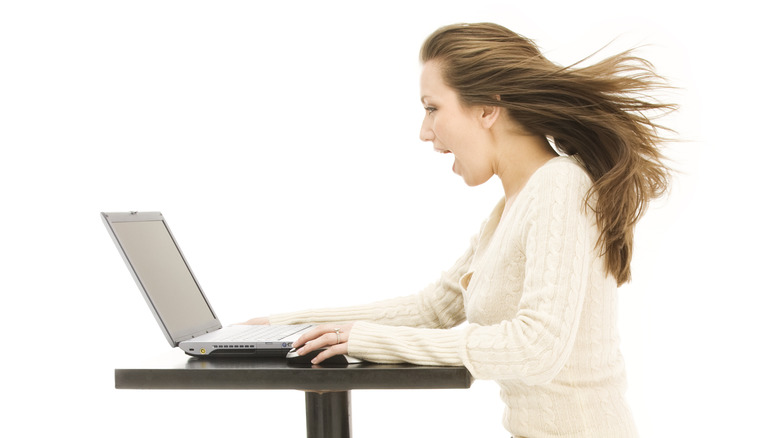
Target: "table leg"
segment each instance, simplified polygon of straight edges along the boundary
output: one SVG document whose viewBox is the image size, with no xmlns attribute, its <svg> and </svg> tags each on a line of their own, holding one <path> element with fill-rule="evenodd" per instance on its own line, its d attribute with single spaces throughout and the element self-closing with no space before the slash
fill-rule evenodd
<svg viewBox="0 0 780 438">
<path fill-rule="evenodd" d="M 351 422 L 350 391 L 336 391 L 334 392 L 306 392 L 306 404 L 307 438 L 351 438 Z"/>
</svg>

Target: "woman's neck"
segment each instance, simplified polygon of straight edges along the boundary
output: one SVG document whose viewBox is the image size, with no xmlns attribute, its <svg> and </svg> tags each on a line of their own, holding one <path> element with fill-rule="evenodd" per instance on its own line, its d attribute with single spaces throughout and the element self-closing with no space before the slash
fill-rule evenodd
<svg viewBox="0 0 780 438">
<path fill-rule="evenodd" d="M 532 175 L 549 160 L 558 156 L 545 137 L 539 136 L 520 135 L 512 142 L 506 142 L 500 150 L 496 174 L 501 180 L 506 200 L 505 212 L 512 202 L 522 190 Z"/>
</svg>

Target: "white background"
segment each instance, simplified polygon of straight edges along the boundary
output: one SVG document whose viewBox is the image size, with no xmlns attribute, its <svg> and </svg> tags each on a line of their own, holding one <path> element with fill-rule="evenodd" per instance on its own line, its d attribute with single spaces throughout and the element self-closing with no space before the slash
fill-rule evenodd
<svg viewBox="0 0 780 438">
<path fill-rule="evenodd" d="M 573 63 L 614 40 L 598 57 L 648 43 L 640 52 L 680 89 L 673 97 L 683 109 L 667 122 L 688 141 L 670 145 L 668 152 L 679 171 L 670 197 L 655 204 L 637 230 L 633 282 L 620 293 L 622 343 L 629 374 L 629 397 L 643 437 L 762 436 L 775 428 L 776 403 L 777 267 L 777 90 L 773 14 L 748 0 L 717 11 L 677 1 L 615 2 L 430 1 L 417 4 L 388 2 L 132 1 L 32 1 L 0 1 L 0 290 L 4 315 L 0 391 L 5 406 L 3 429 L 32 437 L 67 431 L 84 436 L 161 436 L 188 431 L 221 436 L 305 436 L 303 393 L 288 391 L 121 391 L 113 389 L 113 370 L 133 360 L 166 355 L 170 350 L 99 219 L 99 211 L 162 210 L 223 323 L 289 310 L 362 303 L 419 291 L 457 258 L 501 194 L 497 180 L 472 189 L 450 172 L 451 158 L 439 155 L 417 138 L 423 114 L 418 91 L 418 45 L 437 27 L 456 22 L 495 21 L 536 40 L 548 57 L 561 64 Z M 470 390 L 353 392 L 354 436 L 507 436 L 500 424 L 502 409 L 494 383 L 479 381 Z"/>
</svg>

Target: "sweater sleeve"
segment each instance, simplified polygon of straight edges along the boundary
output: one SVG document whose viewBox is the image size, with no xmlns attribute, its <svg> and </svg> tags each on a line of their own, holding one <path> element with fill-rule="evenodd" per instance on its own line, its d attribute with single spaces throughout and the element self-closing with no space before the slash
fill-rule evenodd
<svg viewBox="0 0 780 438">
<path fill-rule="evenodd" d="M 417 294 L 380 301 L 370 304 L 330 309 L 315 309 L 297 312 L 273 315 L 269 318 L 272 324 L 318 323 L 349 321 L 369 321 L 389 326 L 401 326 L 444 329 L 453 327 L 465 321 L 465 316 L 462 293 L 458 284 L 459 279 L 467 270 L 473 256 L 476 236 L 468 249 L 455 263 L 450 269 L 442 273 L 439 279 Z"/>
<path fill-rule="evenodd" d="M 477 379 L 518 379 L 529 385 L 549 382 L 562 368 L 572 351 L 587 289 L 589 271 L 597 260 L 594 229 L 590 216 L 583 210 L 582 199 L 590 183 L 585 174 L 575 172 L 571 175 L 552 172 L 536 181 L 534 194 L 529 200 L 528 217 L 517 225 L 509 237 L 518 240 L 519 247 L 525 248 L 525 272 L 521 295 L 514 318 L 492 325 L 473 324 L 457 330 L 424 330 L 405 328 L 391 328 L 368 323 L 357 323 L 352 330 L 349 343 L 350 354 L 379 362 L 408 362 L 432 365 L 465 365 Z M 495 284 L 490 287 L 507 287 L 503 284 Z"/>
</svg>

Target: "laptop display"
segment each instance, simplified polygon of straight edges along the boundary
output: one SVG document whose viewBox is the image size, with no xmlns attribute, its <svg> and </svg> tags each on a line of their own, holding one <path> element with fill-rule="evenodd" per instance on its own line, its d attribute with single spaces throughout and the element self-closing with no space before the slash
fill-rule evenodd
<svg viewBox="0 0 780 438">
<path fill-rule="evenodd" d="M 157 212 L 132 212 L 128 213 L 100 213 L 106 226 L 152 312 L 171 346 L 178 346 L 190 355 L 284 355 L 291 347 L 292 342 L 310 325 L 282 326 L 233 326 L 222 329 L 221 324 L 192 272 L 161 213 Z M 270 338 L 265 336 L 269 333 L 274 333 Z"/>
</svg>

